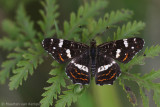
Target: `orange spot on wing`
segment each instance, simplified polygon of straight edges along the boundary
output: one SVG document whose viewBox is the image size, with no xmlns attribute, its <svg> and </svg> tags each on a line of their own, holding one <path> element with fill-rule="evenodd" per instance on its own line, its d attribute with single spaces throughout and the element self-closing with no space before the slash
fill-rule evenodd
<svg viewBox="0 0 160 107">
<path fill-rule="evenodd" d="M 112 78 L 104 79 L 97 80 L 100 81 L 110 80 L 115 77 L 116 73 L 116 72 L 110 77 Z"/>
<path fill-rule="evenodd" d="M 128 57 L 128 52 L 127 54 L 123 60 L 124 62 Z"/>
<path fill-rule="evenodd" d="M 60 54 L 58 54 L 61 61 L 65 61 L 64 60 Z"/>
<path fill-rule="evenodd" d="M 89 76 L 87 75 L 82 73 L 78 73 L 77 70 L 78 69 L 75 69 L 75 73 L 76 71 L 78 75 L 82 75 Z"/>
<path fill-rule="evenodd" d="M 111 77 L 111 78 L 108 79 L 110 80 L 115 77 L 116 73 L 116 71 Z"/>
<path fill-rule="evenodd" d="M 110 74 L 112 70 L 112 67 L 107 74 L 100 75 L 97 77 L 100 77 L 106 75 L 106 76 Z"/>
<path fill-rule="evenodd" d="M 81 78 L 77 78 L 71 73 L 73 72 L 70 72 L 71 76 L 75 79 L 79 79 L 88 81 L 88 79 Z"/>
</svg>

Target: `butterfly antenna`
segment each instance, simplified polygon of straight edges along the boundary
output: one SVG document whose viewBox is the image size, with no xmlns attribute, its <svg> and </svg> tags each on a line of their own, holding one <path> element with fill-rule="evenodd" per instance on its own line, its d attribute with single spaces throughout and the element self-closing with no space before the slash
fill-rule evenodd
<svg viewBox="0 0 160 107">
<path fill-rule="evenodd" d="M 91 41 L 91 40 L 95 40 L 96 37 L 99 37 L 104 35 L 110 27 L 108 26 L 107 26 L 105 31 L 104 31 L 100 33 L 98 33 L 91 38 L 90 38 L 86 41 L 84 42 L 87 43 Z"/>
<path fill-rule="evenodd" d="M 111 27 L 107 26 L 106 29 L 107 30 L 102 31 L 104 32 L 98 33 L 94 36 L 93 37 L 94 40 L 97 36 L 98 37 L 103 36 L 109 29 Z"/>
</svg>

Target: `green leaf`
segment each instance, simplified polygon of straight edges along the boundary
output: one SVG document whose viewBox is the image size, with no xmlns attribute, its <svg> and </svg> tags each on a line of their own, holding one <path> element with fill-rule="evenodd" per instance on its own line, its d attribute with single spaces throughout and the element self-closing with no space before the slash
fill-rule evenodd
<svg viewBox="0 0 160 107">
<path fill-rule="evenodd" d="M 38 45 L 34 44 L 36 45 L 34 50 L 31 48 L 30 47 L 26 53 L 24 50 L 21 50 L 21 55 L 23 52 L 23 59 L 20 60 L 17 64 L 17 69 L 14 69 L 13 71 L 14 75 L 10 78 L 10 81 L 9 86 L 11 90 L 16 89 L 17 89 L 19 85 L 23 85 L 22 84 L 23 79 L 26 80 L 28 76 L 28 73 L 32 75 L 35 68 L 36 69 L 39 63 L 40 65 L 43 61 L 42 57 L 42 53 L 40 53 L 44 51 L 40 51 L 42 47 L 40 48 Z"/>
<path fill-rule="evenodd" d="M 122 28 L 118 27 L 117 31 L 118 32 L 114 34 L 114 40 L 117 40 L 130 37 L 136 34 L 139 34 L 139 31 L 143 29 L 144 29 L 145 25 L 145 23 L 144 23 L 140 21 L 141 22 L 134 21 L 133 23 L 129 22 L 128 21 L 127 25 L 123 25 Z"/>
<path fill-rule="evenodd" d="M 18 68 L 14 70 L 13 71 L 14 75 L 10 78 L 10 81 L 9 86 L 10 90 L 17 89 L 19 85 L 22 85 L 22 81 L 23 79 L 26 80 L 28 76 L 28 72 L 32 73 L 33 71 L 32 66 L 31 68 L 32 64 L 27 61 L 21 61 L 16 65 L 20 68 Z"/>
<path fill-rule="evenodd" d="M 137 82 L 137 84 L 138 84 L 140 88 L 140 92 L 142 99 L 144 107 L 149 107 L 149 100 L 148 98 L 143 91 L 144 88 L 148 90 L 148 91 L 153 90 L 154 94 L 153 99 L 157 105 L 158 107 L 160 103 L 159 102 L 160 88 L 160 83 L 156 83 L 152 82 L 153 77 L 152 75 L 150 80 L 149 77 L 145 76 L 149 74 L 145 74 L 144 76 L 140 76 L 139 74 L 130 74 L 125 72 L 125 74 L 123 71 L 123 76 L 121 76 L 121 79 L 126 79 L 131 80 Z"/>
<path fill-rule="evenodd" d="M 17 37 L 18 34 L 19 36 L 19 28 L 15 25 L 16 24 L 11 21 L 7 19 L 5 19 L 2 23 L 2 27 L 3 31 L 7 33 L 7 37 L 8 35 L 10 39 L 16 39 Z M 1 42 L 0 41 L 0 43 L 1 43 Z M 8 43 L 9 43 L 9 42 L 8 41 Z"/>
<path fill-rule="evenodd" d="M 105 8 L 108 3 L 105 1 L 98 1 L 96 2 L 92 2 L 91 4 L 85 3 L 85 5 L 80 7 L 78 10 L 77 16 L 75 13 L 72 13 L 70 17 L 70 22 L 65 22 L 64 25 L 64 37 L 70 39 L 75 38 L 73 39 L 78 38 L 79 38 L 80 35 L 78 33 L 83 30 L 79 28 L 79 26 L 83 26 L 87 24 L 89 19 L 89 18 L 93 17 L 99 13 L 99 10 L 103 8 Z M 78 40 L 80 39 L 75 39 Z"/>
<path fill-rule="evenodd" d="M 76 102 L 78 98 L 84 90 L 85 88 L 86 87 L 82 87 L 79 85 L 71 85 L 67 87 L 69 88 L 68 89 L 70 90 L 64 91 L 63 92 L 64 95 L 61 95 L 59 96 L 60 100 L 58 100 L 55 106 L 56 107 L 65 107 L 67 105 L 69 107 L 70 107 L 72 102 Z"/>
<path fill-rule="evenodd" d="M 149 101 L 148 96 L 145 95 L 144 91 L 140 86 L 140 92 L 143 103 L 143 106 L 145 107 L 149 107 Z"/>
<path fill-rule="evenodd" d="M 89 33 L 90 31 L 89 37 L 92 38 L 98 34 L 99 33 L 101 33 L 105 31 L 107 26 L 112 26 L 117 23 L 121 21 L 124 21 L 130 18 L 132 15 L 133 14 L 132 11 L 128 10 L 120 10 L 122 11 L 117 10 L 116 12 L 114 11 L 113 11 L 110 13 L 106 13 L 104 17 L 102 18 L 104 19 L 100 18 L 99 18 L 98 22 L 97 22 L 93 20 L 88 24 L 90 24 L 89 27 L 90 28 Z"/>
<path fill-rule="evenodd" d="M 143 76 L 142 78 L 145 80 L 150 81 L 160 78 L 160 70 L 154 71 L 156 70 L 153 70 Z"/>
<path fill-rule="evenodd" d="M 119 11 L 118 9 L 115 13 L 113 10 L 110 14 L 106 13 L 105 16 L 104 16 L 107 21 L 107 26 L 109 26 L 113 24 L 115 24 L 121 21 L 124 21 L 130 18 L 131 18 L 131 17 L 133 14 L 133 12 L 127 9 L 123 9 Z"/>
<path fill-rule="evenodd" d="M 0 47 L 1 47 L 6 50 L 10 51 L 15 49 L 16 48 L 21 46 L 21 43 L 20 45 L 19 41 L 12 40 L 9 38 L 4 37 L 3 39 L 0 39 Z"/>
<path fill-rule="evenodd" d="M 125 86 L 125 84 L 121 81 L 123 80 L 119 80 L 119 86 L 120 84 L 125 92 L 126 92 L 127 96 L 127 97 L 132 105 L 135 106 L 137 105 L 137 100 L 135 95 L 131 90 L 129 87 Z M 127 91 L 126 87 L 129 88 Z"/>
<path fill-rule="evenodd" d="M 46 0 L 45 2 L 41 2 L 42 6 L 43 4 L 44 10 L 40 10 L 40 13 L 43 19 L 43 21 L 38 21 L 38 23 L 41 28 L 41 29 L 45 35 L 46 37 L 50 37 L 54 35 L 55 33 L 55 29 L 53 29 L 55 21 L 56 21 L 56 19 L 59 15 L 58 11 L 57 13 L 58 6 L 55 2 L 57 1 L 55 0 Z M 41 35 L 45 36 L 42 34 L 41 34 Z"/>
<path fill-rule="evenodd" d="M 160 107 L 160 100 L 159 102 L 160 96 L 160 87 L 159 89 L 159 90 L 154 90 L 153 100 L 155 101 L 155 104 L 157 104 L 157 107 Z M 160 84 L 158 85 L 160 86 Z"/>
<path fill-rule="evenodd" d="M 55 101 L 52 99 L 57 99 L 57 94 L 60 94 L 61 90 L 61 86 L 64 87 L 65 87 L 66 83 L 65 85 L 65 80 L 64 80 L 66 75 L 65 74 L 63 69 L 64 68 L 57 65 L 56 68 L 51 70 L 50 75 L 51 75 L 55 76 L 51 78 L 46 82 L 53 84 L 52 85 L 46 88 L 43 88 L 46 90 L 42 95 L 44 98 L 40 101 L 41 105 L 41 107 L 48 107 L 53 105 L 53 101 Z M 56 63 L 54 62 L 51 64 L 53 65 Z"/>
<path fill-rule="evenodd" d="M 147 47 L 144 52 L 146 55 L 146 57 L 151 57 L 152 58 L 156 56 L 159 56 L 160 52 L 160 45 L 155 45 L 157 46 L 152 46 L 149 48 Z"/>
<path fill-rule="evenodd" d="M 33 38 L 35 37 L 36 33 L 34 29 L 33 28 L 34 25 L 33 22 L 31 22 L 29 18 L 26 14 L 26 12 L 23 6 L 24 5 L 20 5 L 18 10 L 17 11 L 16 19 L 18 24 L 20 28 L 20 31 L 24 34 L 22 35 L 26 37 L 23 37 L 23 40 L 29 40 L 33 41 L 34 39 Z"/>
<path fill-rule="evenodd" d="M 1 84 L 5 83 L 5 81 L 9 76 L 10 73 L 12 69 L 14 69 L 17 63 L 22 57 L 20 54 L 14 53 L 10 53 L 8 56 L 8 60 L 6 60 L 6 61 L 1 64 L 3 65 L 1 65 L 3 69 L 0 71 L 0 83 L 3 83 Z M 11 58 L 13 59 L 10 59 Z"/>
</svg>

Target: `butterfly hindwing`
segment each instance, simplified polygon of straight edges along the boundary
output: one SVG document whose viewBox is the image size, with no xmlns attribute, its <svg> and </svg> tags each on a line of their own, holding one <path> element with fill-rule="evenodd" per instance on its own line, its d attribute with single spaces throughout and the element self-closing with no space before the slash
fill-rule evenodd
<svg viewBox="0 0 160 107">
<path fill-rule="evenodd" d="M 114 61 L 115 60 L 111 58 L 106 55 L 98 55 L 97 58 L 97 63 L 96 67 L 97 69 L 95 75 L 95 81 L 97 85 L 103 85 L 105 84 L 112 85 L 114 80 L 116 80 L 116 79 L 121 73 L 121 71 L 119 65 Z"/>
<path fill-rule="evenodd" d="M 42 43 L 42 44 L 44 48 L 48 53 L 52 55 L 52 57 L 58 61 L 58 62 L 62 63 L 68 61 L 68 60 L 73 58 L 79 55 L 89 48 L 90 47 L 86 45 L 81 43 L 71 41 L 67 40 L 52 38 L 47 38 L 43 40 Z"/>
<path fill-rule="evenodd" d="M 105 43 L 98 46 L 97 47 L 97 48 L 101 55 L 108 55 L 108 56 L 113 58 L 123 63 L 127 63 L 128 62 L 143 48 L 144 44 L 144 40 L 140 38 L 127 38 L 129 39 L 125 39 L 109 42 Z"/>
<path fill-rule="evenodd" d="M 90 61 L 89 56 L 89 52 L 87 51 L 85 52 L 79 56 L 74 58 L 74 59 L 71 60 L 71 61 L 66 68 L 66 73 L 68 76 L 73 82 L 73 83 L 78 84 L 83 84 L 81 85 L 89 84 L 90 82 L 90 76 L 89 61 Z"/>
</svg>

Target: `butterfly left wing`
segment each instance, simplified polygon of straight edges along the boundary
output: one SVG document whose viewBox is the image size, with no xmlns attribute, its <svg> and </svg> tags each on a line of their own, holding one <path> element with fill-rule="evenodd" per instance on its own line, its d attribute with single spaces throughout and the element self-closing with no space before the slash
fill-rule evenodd
<svg viewBox="0 0 160 107">
<path fill-rule="evenodd" d="M 97 47 L 98 52 L 102 55 L 107 55 L 123 63 L 127 63 L 128 62 L 143 48 L 144 44 L 144 40 L 140 38 L 127 38 L 129 39 L 124 39 L 110 42 L 102 44 L 98 46 Z"/>
<path fill-rule="evenodd" d="M 52 55 L 52 57 L 58 61 L 60 63 L 62 63 L 68 61 L 68 60 L 73 58 L 79 55 L 85 51 L 90 47 L 86 45 L 78 42 L 75 42 L 67 40 L 52 38 L 47 38 L 43 40 L 42 43 L 42 44 L 44 48 L 48 53 Z"/>
<path fill-rule="evenodd" d="M 96 69 L 97 67 L 95 75 L 95 81 L 97 85 L 102 85 L 106 84 L 111 85 L 114 83 L 112 82 L 118 78 L 121 73 L 120 67 L 119 66 L 112 58 L 107 56 L 108 55 L 102 55 L 98 53 L 97 56 L 97 60 Z"/>
<path fill-rule="evenodd" d="M 83 84 L 81 85 L 89 84 L 90 82 L 89 62 L 90 61 L 89 54 L 89 50 L 87 50 L 87 51 L 80 55 L 81 56 L 76 57 L 73 59 L 71 61 L 66 68 L 66 73 L 70 79 L 71 79 L 73 83 L 78 84 Z"/>
</svg>

